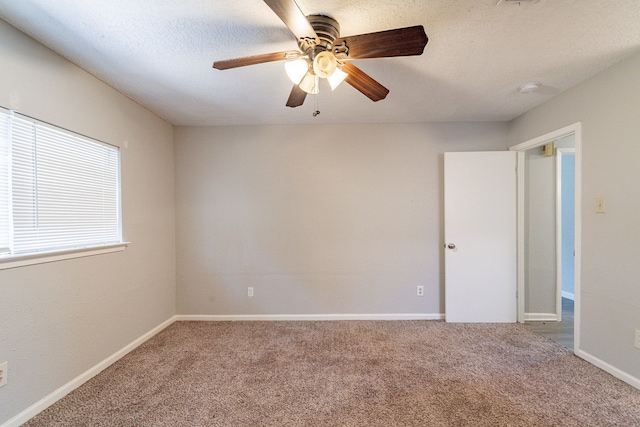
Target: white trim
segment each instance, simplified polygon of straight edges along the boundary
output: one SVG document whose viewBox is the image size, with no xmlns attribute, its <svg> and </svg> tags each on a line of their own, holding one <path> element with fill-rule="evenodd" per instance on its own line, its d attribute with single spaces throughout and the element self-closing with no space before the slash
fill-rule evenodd
<svg viewBox="0 0 640 427">
<path fill-rule="evenodd" d="M 581 300 L 580 296 L 581 286 L 581 257 L 582 201 L 582 125 L 580 121 L 573 124 L 511 147 L 511 151 L 522 152 L 530 148 L 536 147 L 574 133 L 575 145 L 575 226 L 574 291 L 574 354 L 580 350 L 580 344 Z M 523 311 L 518 313 L 518 318 L 525 318 L 524 309 L 524 301 L 519 301 L 525 298 L 524 274 L 519 271 L 524 268 L 524 263 L 520 263 L 524 258 L 518 258 L 518 309 Z M 518 229 L 518 242 L 524 241 L 524 227 Z M 519 205 L 518 216 L 522 216 L 524 212 Z M 518 171 L 525 164 L 518 162 Z M 524 248 L 524 242 L 518 247 L 519 251 Z"/>
<path fill-rule="evenodd" d="M 300 314 L 261 315 L 176 315 L 176 320 L 181 321 L 325 321 L 348 320 L 443 320 L 445 316 L 441 313 L 426 314 L 416 313 L 401 313 L 399 314 Z"/>
<path fill-rule="evenodd" d="M 543 145 L 548 142 L 564 137 L 573 133 L 577 133 L 581 127 L 581 123 L 577 121 L 577 123 L 564 127 L 555 131 L 550 132 L 544 135 L 510 147 L 509 151 L 526 151 L 527 149 Z"/>
<path fill-rule="evenodd" d="M 575 247 L 574 268 L 574 338 L 574 352 L 578 352 L 580 348 L 581 304 L 581 257 L 582 227 L 582 127 L 580 122 L 575 124 L 575 198 L 575 232 L 574 243 Z"/>
<path fill-rule="evenodd" d="M 640 390 L 640 379 L 631 375 L 588 353 L 582 350 L 578 350 L 574 353 L 581 358 L 619 379 Z"/>
<path fill-rule="evenodd" d="M 555 221 L 556 228 L 555 235 L 555 250 L 556 260 L 555 264 L 556 272 L 555 288 L 556 292 L 556 312 L 558 316 L 558 321 L 562 321 L 562 274 L 563 270 L 562 259 L 562 243 L 563 239 L 562 230 L 562 161 L 560 149 L 556 149 L 556 163 L 555 168 L 556 192 Z"/>
<path fill-rule="evenodd" d="M 131 242 L 124 242 L 115 244 L 94 247 L 73 249 L 61 251 L 55 251 L 39 253 L 33 253 L 21 255 L 16 255 L 0 256 L 0 270 L 45 263 L 90 256 L 109 253 L 124 251 Z"/>
<path fill-rule="evenodd" d="M 553 313 L 525 313 L 524 318 L 526 322 L 535 322 L 542 321 L 555 322 L 559 321 L 558 316 L 557 314 Z"/>
<path fill-rule="evenodd" d="M 562 298 L 565 298 L 574 301 L 575 299 L 575 297 L 573 293 L 565 292 L 567 291 L 562 291 Z"/>
<path fill-rule="evenodd" d="M 174 316 L 132 342 L 120 350 L 51 393 L 4 423 L 0 427 L 17 427 L 34 417 L 41 412 L 92 378 L 152 337 L 176 321 L 176 316 Z"/>
<path fill-rule="evenodd" d="M 525 252 L 525 241 L 524 237 L 525 223 L 525 198 L 521 196 L 525 194 L 526 189 L 525 182 L 525 151 L 519 151 L 517 154 L 517 242 L 517 289 L 516 293 L 517 297 L 517 318 L 518 322 L 523 323 L 526 321 L 525 316 L 525 285 L 526 279 L 524 266 L 526 265 Z"/>
</svg>

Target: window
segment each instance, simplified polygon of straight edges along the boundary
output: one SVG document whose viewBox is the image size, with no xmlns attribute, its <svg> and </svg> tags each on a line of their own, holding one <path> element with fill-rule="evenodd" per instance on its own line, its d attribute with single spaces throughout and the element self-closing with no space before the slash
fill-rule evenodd
<svg viewBox="0 0 640 427">
<path fill-rule="evenodd" d="M 0 262 L 22 256 L 107 246 L 121 243 L 119 156 L 119 148 L 10 112 L 0 111 Z"/>
</svg>

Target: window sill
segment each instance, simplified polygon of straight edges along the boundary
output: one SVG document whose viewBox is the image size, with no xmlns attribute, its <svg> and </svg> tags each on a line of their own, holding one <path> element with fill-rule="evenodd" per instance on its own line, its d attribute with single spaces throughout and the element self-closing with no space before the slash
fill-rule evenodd
<svg viewBox="0 0 640 427">
<path fill-rule="evenodd" d="M 108 245 L 57 251 L 18 255 L 0 256 L 0 270 L 8 269 L 25 266 L 46 263 L 70 259 L 90 256 L 110 253 L 124 251 L 130 242 L 119 243 Z"/>
</svg>

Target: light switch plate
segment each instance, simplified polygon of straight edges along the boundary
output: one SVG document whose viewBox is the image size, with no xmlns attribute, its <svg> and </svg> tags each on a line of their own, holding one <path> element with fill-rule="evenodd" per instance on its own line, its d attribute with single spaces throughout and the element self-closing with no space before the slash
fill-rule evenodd
<svg viewBox="0 0 640 427">
<path fill-rule="evenodd" d="M 597 198 L 596 199 L 596 213 L 604 213 L 606 212 L 605 199 L 604 197 L 599 197 Z"/>
</svg>

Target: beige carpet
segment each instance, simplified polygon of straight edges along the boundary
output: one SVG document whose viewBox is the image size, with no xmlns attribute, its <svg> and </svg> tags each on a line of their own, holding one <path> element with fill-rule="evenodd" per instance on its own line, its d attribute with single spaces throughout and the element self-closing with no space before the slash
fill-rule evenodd
<svg viewBox="0 0 640 427">
<path fill-rule="evenodd" d="M 569 350 L 518 325 L 470 324 L 449 324 L 438 321 L 328 321 L 324 322 L 177 322 L 172 325 L 90 381 L 30 421 L 28 426 L 437 426 L 640 426 L 640 392 L 571 354 Z"/>
</svg>

